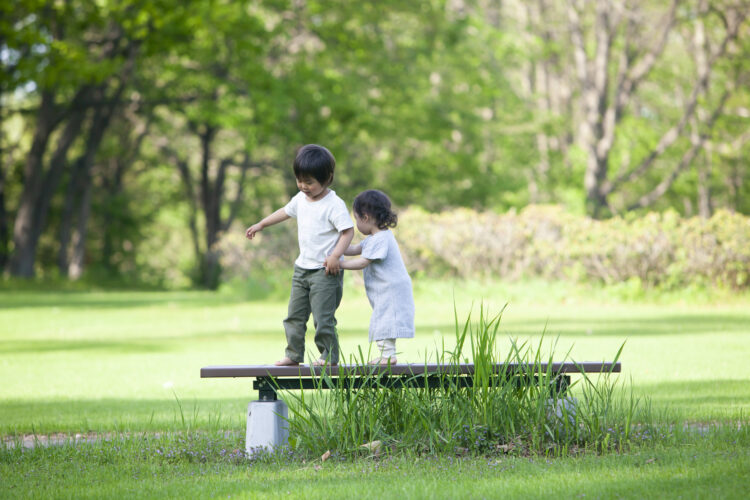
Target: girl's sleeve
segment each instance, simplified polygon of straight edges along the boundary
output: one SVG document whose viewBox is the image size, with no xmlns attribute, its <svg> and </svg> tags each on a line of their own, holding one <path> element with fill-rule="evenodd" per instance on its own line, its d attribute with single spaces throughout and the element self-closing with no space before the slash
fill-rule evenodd
<svg viewBox="0 0 750 500">
<path fill-rule="evenodd" d="M 284 208 L 286 214 L 293 218 L 297 218 L 297 207 L 299 194 L 294 196 Z"/>
<path fill-rule="evenodd" d="M 372 261 L 375 260 L 381 260 L 386 258 L 388 251 L 388 242 L 386 238 L 380 237 L 376 237 L 376 235 L 366 238 L 362 243 L 362 250 L 361 257 L 365 258 Z"/>
</svg>

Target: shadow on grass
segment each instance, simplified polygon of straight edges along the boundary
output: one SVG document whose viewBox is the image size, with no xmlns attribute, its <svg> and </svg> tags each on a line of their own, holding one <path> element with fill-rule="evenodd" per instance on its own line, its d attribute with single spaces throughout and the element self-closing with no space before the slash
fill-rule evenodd
<svg viewBox="0 0 750 500">
<path fill-rule="evenodd" d="M 540 325 L 546 325 L 547 334 L 610 336 L 640 336 L 673 335 L 701 333 L 750 333 L 750 314 L 732 313 L 698 313 L 694 314 L 667 314 L 649 318 L 604 318 L 561 319 L 552 317 L 536 320 L 514 321 L 510 319 L 504 322 L 500 330 L 512 335 L 536 335 L 541 332 Z"/>
<path fill-rule="evenodd" d="M 736 409 L 744 407 L 750 410 L 750 384 L 747 380 L 729 379 L 716 379 L 718 380 L 674 382 L 662 382 L 650 384 L 639 384 L 636 390 L 640 393 L 649 395 L 655 403 L 662 405 L 670 405 L 676 408 L 705 407 L 712 407 L 718 409 Z"/>
<path fill-rule="evenodd" d="M 33 400 L 9 399 L 0 401 L 0 435 L 38 434 L 92 432 L 166 431 L 192 429 L 243 429 L 246 423 L 245 414 L 249 402 L 257 398 L 257 393 L 248 389 L 247 394 L 237 398 L 196 399 L 180 396 L 179 401 L 173 396 L 157 399 L 126 399 L 122 398 Z"/>
<path fill-rule="evenodd" d="M 133 354 L 165 352 L 175 349 L 173 337 L 170 343 L 165 342 L 129 340 L 123 341 L 69 340 L 54 340 L 46 339 L 42 340 L 12 341 L 0 342 L 0 354 L 13 354 L 88 351 L 106 351 L 127 354 Z"/>
<path fill-rule="evenodd" d="M 308 495 L 338 498 L 352 495 L 364 499 L 379 499 L 390 496 L 382 491 L 397 491 L 405 498 L 445 499 L 466 498 L 538 498 L 549 499 L 574 498 L 742 498 L 749 483 L 743 471 L 749 460 L 745 454 L 737 461 L 725 456 L 713 458 L 703 449 L 695 452 L 692 461 L 686 464 L 677 457 L 660 457 L 664 463 L 654 461 L 644 465 L 646 458 L 633 458 L 627 455 L 608 457 L 586 465 L 583 471 L 579 460 L 560 460 L 543 464 L 535 460 L 522 459 L 508 460 L 500 467 L 432 464 L 428 459 L 409 467 L 407 472 L 394 465 L 386 464 L 378 469 L 358 464 L 358 470 L 345 474 L 337 472 L 296 475 L 284 474 L 279 477 L 244 474 L 242 483 L 226 481 L 218 487 L 214 484 L 211 493 L 229 497 L 242 497 L 251 491 L 260 498 L 275 498 L 281 493 L 305 491 Z"/>
<path fill-rule="evenodd" d="M 66 292 L 55 291 L 51 292 L 38 291 L 30 292 L 18 292 L 0 291 L 0 309 L 17 309 L 55 307 L 70 309 L 84 308 L 117 309 L 133 308 L 153 306 L 173 306 L 183 308 L 217 306 L 247 302 L 244 298 L 237 296 L 220 294 L 215 292 L 195 291 L 181 292 L 144 291 L 130 292 L 80 292 L 76 291 Z"/>
<path fill-rule="evenodd" d="M 76 340 L 57 340 L 53 338 L 0 341 L 0 354 L 12 354 L 82 352 L 105 352 L 111 354 L 142 354 L 183 351 L 187 343 L 195 341 L 223 342 L 230 341 L 238 341 L 247 342 L 249 353 L 255 338 L 256 340 L 260 332 L 249 330 L 203 329 L 190 334 L 168 335 L 156 335 L 145 333 L 126 338 L 120 335 L 120 340 L 107 339 L 103 340 L 84 339 Z M 341 338 L 362 340 L 363 344 L 367 340 L 368 332 L 367 328 L 350 328 L 339 332 Z M 263 333 L 279 345 L 279 349 L 283 349 L 284 335 L 280 319 L 278 331 Z M 306 346 L 308 350 L 315 351 L 313 330 L 306 333 Z M 357 352 L 341 354 L 347 359 L 349 354 L 355 355 Z"/>
</svg>

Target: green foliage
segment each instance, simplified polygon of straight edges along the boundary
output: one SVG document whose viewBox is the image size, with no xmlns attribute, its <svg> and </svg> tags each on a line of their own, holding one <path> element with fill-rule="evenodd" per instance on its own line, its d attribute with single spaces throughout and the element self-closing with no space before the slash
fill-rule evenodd
<svg viewBox="0 0 750 500">
<path fill-rule="evenodd" d="M 750 272 L 750 218 L 720 210 L 711 219 L 683 218 L 673 212 L 657 213 L 598 221 L 568 214 L 556 206 L 530 206 L 517 213 L 497 214 L 464 210 L 434 214 L 411 209 L 401 215 L 397 235 L 410 270 L 419 274 L 514 279 L 533 277 L 601 282 L 608 284 L 636 283 L 643 287 L 662 287 L 668 289 L 693 285 L 717 286 L 732 289 L 748 289 Z"/>
<path fill-rule="evenodd" d="M 584 213 L 583 179 L 587 152 L 576 144 L 580 107 L 564 5 L 548 2 L 540 26 L 533 26 L 533 6 L 520 2 L 355 2 L 336 0 L 302 2 L 244 0 L 240 1 L 182 2 L 173 0 L 49 2 L 26 0 L 3 5 L 0 18 L 0 45 L 4 70 L 0 76 L 0 136 L 4 177 L 2 213 L 12 224 L 27 176 L 23 165 L 34 134 L 41 126 L 35 118 L 42 91 L 54 93 L 59 121 L 69 119 L 71 98 L 80 90 L 89 115 L 121 85 L 125 88 L 94 163 L 85 265 L 96 275 L 142 277 L 151 284 L 204 286 L 216 273 L 205 259 L 221 241 L 232 215 L 246 227 L 279 206 L 295 191 L 290 165 L 297 146 L 314 141 L 328 146 L 339 160 L 334 187 L 345 200 L 366 188 L 384 189 L 399 206 L 417 206 L 435 212 L 463 206 L 477 211 L 521 209 L 530 201 L 561 203 L 576 213 Z M 723 206 L 748 214 L 747 122 L 747 54 L 750 50 L 745 22 L 727 54 L 711 71 L 712 92 L 700 99 L 698 116 L 711 113 L 722 88 L 732 88 L 731 96 L 712 130 L 695 129 L 712 143 L 652 207 L 690 214 L 698 212 L 698 191 L 710 188 L 709 211 Z M 684 57 L 698 9 L 693 1 L 681 7 L 676 31 L 648 79 L 634 89 L 633 103 L 622 109 L 610 161 L 612 179 L 634 167 L 681 117 L 680 109 L 694 82 L 694 60 Z M 649 170 L 613 193 L 611 205 L 619 210 L 661 181 L 689 145 L 688 131 Z M 37 261 L 38 274 L 49 276 L 55 266 L 64 209 L 63 192 L 72 184 L 72 172 L 67 168 L 53 198 Z M 429 274 L 477 274 L 446 256 L 434 257 Z M 725 30 L 720 19 L 725 5 L 716 5 L 704 19 L 711 44 Z M 633 33 L 649 33 L 650 16 L 634 16 Z M 708 282 L 745 282 L 742 268 Z M 413 251 L 422 259 L 441 252 L 421 244 Z M 81 137 L 71 147 L 68 164 L 86 148 Z M 658 2 L 645 2 L 643 13 L 662 12 Z M 622 30 L 612 40 L 615 52 L 625 43 Z M 52 156 L 62 125 L 54 135 L 45 157 Z M 129 165 L 121 178 L 114 165 L 121 160 Z M 546 273 L 521 266 L 519 273 L 534 276 Z M 106 84 L 99 95 L 86 90 L 98 84 Z M 183 161 L 192 180 L 176 171 Z M 643 280 L 640 273 L 626 272 L 626 279 Z M 675 281 L 648 276 L 643 283 Z M 134 130 L 147 129 L 141 145 Z M 586 23 L 592 22 L 593 10 L 584 9 Z M 230 165 L 223 175 L 217 173 L 224 161 Z M 576 269 L 554 274 L 580 275 Z M 169 248 L 170 255 L 158 255 L 160 248 Z M 188 234 L 165 237 L 163 231 Z"/>
<path fill-rule="evenodd" d="M 596 381 L 584 374 L 582 389 L 565 394 L 552 390 L 559 375 L 552 371 L 552 361 L 567 361 L 567 357 L 555 359 L 554 347 L 547 358 L 541 357 L 542 339 L 536 350 L 524 342 L 511 341 L 511 348 L 505 356 L 499 353 L 497 342 L 501 314 L 489 316 L 482 307 L 475 323 L 470 316 L 461 325 L 456 317 L 454 349 L 437 351 L 436 361 L 449 367 L 439 378 L 437 386 L 429 388 L 394 389 L 376 375 L 364 376 L 363 390 L 359 390 L 355 377 L 344 377 L 337 387 L 324 372 L 316 381 L 317 389 L 313 395 L 290 393 L 290 443 L 292 448 L 310 456 L 318 456 L 328 450 L 347 455 L 380 454 L 387 449 L 429 454 L 463 454 L 501 456 L 508 454 L 566 454 L 575 449 L 621 450 L 633 440 L 656 438 L 650 411 L 643 412 L 636 397 L 615 390 L 616 382 L 605 372 Z M 475 369 L 473 385 L 466 388 L 451 375 L 460 373 L 460 363 L 473 362 Z M 496 363 L 526 367 L 516 371 L 494 372 Z M 361 351 L 358 359 L 351 359 L 349 363 L 365 367 L 367 358 Z M 622 349 L 610 360 L 617 363 Z M 426 373 L 411 378 L 429 377 Z"/>
<path fill-rule="evenodd" d="M 399 226 L 394 230 L 409 272 L 416 277 L 504 280 L 537 278 L 603 284 L 619 288 L 624 295 L 638 296 L 646 289 L 676 290 L 688 287 L 714 287 L 732 290 L 750 290 L 750 217 L 721 210 L 708 219 L 682 217 L 672 211 L 617 217 L 601 221 L 568 213 L 560 207 L 531 205 L 518 212 L 499 213 L 461 209 L 432 214 L 415 207 L 399 213 Z M 225 237 L 221 248 L 227 277 L 260 280 L 268 273 L 290 265 L 297 253 L 295 225 L 289 223 L 262 233 L 260 239 L 249 244 L 238 231 Z"/>
</svg>

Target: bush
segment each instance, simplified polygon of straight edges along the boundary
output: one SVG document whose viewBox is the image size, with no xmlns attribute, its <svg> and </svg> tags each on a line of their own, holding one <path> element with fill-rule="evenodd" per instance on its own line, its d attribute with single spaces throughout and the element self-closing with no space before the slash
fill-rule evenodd
<svg viewBox="0 0 750 500">
<path fill-rule="evenodd" d="M 412 275 L 435 277 L 455 276 L 463 278 L 505 279 L 538 278 L 611 284 L 624 282 L 646 287 L 680 288 L 688 285 L 715 286 L 739 290 L 750 288 L 750 217 L 719 210 L 711 219 L 683 218 L 671 211 L 637 216 L 617 217 L 601 221 L 569 214 L 558 206 L 529 206 L 521 211 L 502 214 L 461 209 L 435 214 L 411 207 L 399 215 L 399 225 L 395 230 L 407 267 Z M 258 241 L 251 244 L 241 236 L 225 239 L 222 245 L 225 278 L 258 279 L 274 268 L 291 266 L 298 252 L 295 224 L 286 224 L 264 231 Z"/>
<path fill-rule="evenodd" d="M 496 214 L 463 210 L 433 214 L 411 209 L 401 214 L 397 235 L 410 272 L 432 276 L 452 275 L 467 278 L 495 278 L 510 279 L 529 278 L 564 279 L 607 283 L 638 282 L 645 286 L 680 287 L 691 284 L 720 286 L 735 289 L 747 289 L 750 285 L 750 218 L 720 210 L 711 219 L 681 218 L 674 212 L 650 213 L 641 217 L 617 217 L 602 221 L 571 215 L 554 206 L 530 206 L 518 213 Z"/>
</svg>

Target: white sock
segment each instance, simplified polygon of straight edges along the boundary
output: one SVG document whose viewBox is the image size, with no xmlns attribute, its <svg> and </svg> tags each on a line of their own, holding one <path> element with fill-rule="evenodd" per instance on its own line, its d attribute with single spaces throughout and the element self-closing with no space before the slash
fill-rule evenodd
<svg viewBox="0 0 750 500">
<path fill-rule="evenodd" d="M 391 338 L 389 339 L 377 340 L 376 343 L 381 352 L 381 357 L 385 358 L 396 357 L 396 338 Z"/>
</svg>

